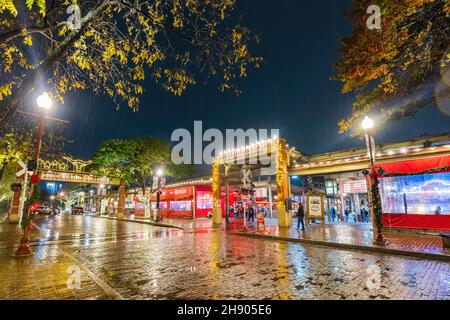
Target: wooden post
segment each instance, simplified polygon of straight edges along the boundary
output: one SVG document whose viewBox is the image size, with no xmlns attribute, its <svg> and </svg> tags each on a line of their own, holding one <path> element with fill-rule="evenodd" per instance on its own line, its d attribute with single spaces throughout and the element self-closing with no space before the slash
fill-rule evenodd
<svg viewBox="0 0 450 320">
<path fill-rule="evenodd" d="M 221 197 L 221 192 L 220 169 L 220 164 L 216 161 L 215 161 L 212 166 L 212 176 L 213 182 L 212 180 L 213 200 L 213 227 L 220 227 L 222 224 L 222 220 Z"/>
<path fill-rule="evenodd" d="M 122 179 L 121 179 L 119 187 L 119 193 L 118 212 L 118 218 L 124 218 L 125 216 L 125 200 L 126 194 L 125 185 L 125 181 Z"/>
<path fill-rule="evenodd" d="M 286 141 L 283 139 L 279 139 L 278 148 L 278 154 L 276 175 L 277 191 L 278 203 L 277 207 L 278 219 L 278 223 L 279 227 L 286 228 L 291 227 L 291 222 L 290 215 L 286 207 L 286 202 L 289 197 L 288 176 L 287 170 L 288 160 L 288 153 L 286 145 Z"/>
</svg>

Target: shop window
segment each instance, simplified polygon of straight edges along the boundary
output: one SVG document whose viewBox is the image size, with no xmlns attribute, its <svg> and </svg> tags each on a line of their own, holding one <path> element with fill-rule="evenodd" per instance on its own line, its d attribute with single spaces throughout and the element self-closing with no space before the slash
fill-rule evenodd
<svg viewBox="0 0 450 320">
<path fill-rule="evenodd" d="M 327 196 L 333 196 L 337 194 L 338 194 L 338 186 L 336 180 L 326 180 L 325 183 L 325 191 Z"/>
<path fill-rule="evenodd" d="M 173 211 L 191 211 L 191 201 L 189 200 L 187 201 L 171 201 L 170 204 L 170 210 Z"/>
<path fill-rule="evenodd" d="M 381 178 L 380 190 L 382 199 L 383 212 L 387 213 L 406 214 L 450 214 L 450 173 L 429 174 Z"/>
<path fill-rule="evenodd" d="M 213 207 L 213 199 L 212 192 L 200 191 L 198 191 L 196 195 L 197 197 L 197 209 L 212 209 Z"/>
<path fill-rule="evenodd" d="M 168 206 L 166 201 L 162 202 L 160 202 L 159 207 L 160 205 L 160 210 L 167 210 Z M 156 209 L 156 203 L 154 200 L 151 204 L 152 209 Z"/>
</svg>

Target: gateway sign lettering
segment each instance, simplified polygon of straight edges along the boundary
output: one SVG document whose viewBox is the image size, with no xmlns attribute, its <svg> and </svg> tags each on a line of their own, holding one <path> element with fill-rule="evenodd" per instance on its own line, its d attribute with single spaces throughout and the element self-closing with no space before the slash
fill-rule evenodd
<svg viewBox="0 0 450 320">
<path fill-rule="evenodd" d="M 94 184 L 117 185 L 121 184 L 119 179 L 111 179 L 107 177 L 100 177 L 87 174 L 74 173 L 60 172 L 53 172 L 45 171 L 40 174 L 41 180 L 48 181 L 55 181 L 70 182 L 79 183 Z"/>
</svg>

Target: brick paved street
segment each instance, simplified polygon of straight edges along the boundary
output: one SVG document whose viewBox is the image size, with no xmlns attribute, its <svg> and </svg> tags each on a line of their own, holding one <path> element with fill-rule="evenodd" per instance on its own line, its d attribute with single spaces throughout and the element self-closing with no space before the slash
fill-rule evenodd
<svg viewBox="0 0 450 320">
<path fill-rule="evenodd" d="M 8 225 L 0 225 L 0 299 L 32 298 L 45 299 L 105 299 L 110 297 L 100 291 L 100 286 L 84 273 L 80 290 L 62 289 L 65 274 L 70 255 L 125 299 L 450 299 L 450 263 L 374 253 L 354 252 L 316 246 L 267 240 L 246 238 L 207 229 L 200 229 L 195 233 L 164 229 L 148 225 L 89 217 L 60 216 L 48 218 L 38 222 L 45 235 L 45 239 L 32 242 L 36 256 L 22 261 L 11 258 L 15 236 Z M 367 283 L 378 267 L 381 272 L 380 287 L 369 289 Z"/>
</svg>

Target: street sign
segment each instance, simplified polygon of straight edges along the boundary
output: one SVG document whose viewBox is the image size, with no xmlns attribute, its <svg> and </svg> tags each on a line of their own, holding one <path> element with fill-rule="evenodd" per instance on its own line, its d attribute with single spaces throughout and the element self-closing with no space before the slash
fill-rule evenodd
<svg viewBox="0 0 450 320">
<path fill-rule="evenodd" d="M 252 182 L 253 178 L 251 169 L 249 169 L 245 167 L 244 166 L 241 170 L 241 180 L 244 186 L 244 188 L 246 188 L 250 186 Z"/>
<path fill-rule="evenodd" d="M 27 173 L 28 169 L 27 165 L 23 162 L 19 160 L 18 163 L 22 170 L 18 171 L 16 174 L 17 177 L 19 177 Z"/>
</svg>

